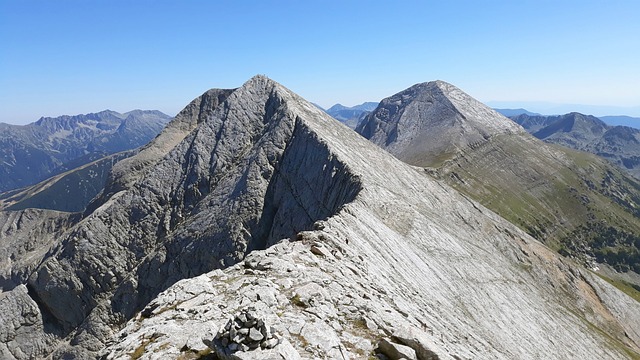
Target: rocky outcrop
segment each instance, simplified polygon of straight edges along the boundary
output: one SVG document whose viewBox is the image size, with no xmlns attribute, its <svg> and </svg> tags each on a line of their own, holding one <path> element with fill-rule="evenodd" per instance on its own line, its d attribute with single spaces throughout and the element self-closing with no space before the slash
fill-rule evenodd
<svg viewBox="0 0 640 360">
<path fill-rule="evenodd" d="M 0 293 L 0 325 L 0 358 L 5 359 L 31 359 L 37 357 L 38 354 L 45 354 L 51 352 L 52 347 L 57 343 L 54 334 L 47 334 L 48 329 L 45 323 L 41 312 L 36 303 L 28 294 L 27 288 L 22 284 L 10 290 L 3 289 Z"/>
<path fill-rule="evenodd" d="M 0 359 L 32 359 L 51 352 L 61 336 L 55 329 L 56 319 L 50 316 L 46 308 L 40 307 L 33 293 L 25 284 L 29 276 L 38 266 L 51 250 L 59 244 L 58 240 L 64 232 L 79 220 L 79 215 L 46 210 L 29 209 L 18 211 L 0 211 L 0 310 Z"/>
<path fill-rule="evenodd" d="M 377 108 L 371 113 L 357 126 L 356 131 L 366 138 L 381 146 L 399 158 L 411 164 L 421 166 L 435 166 L 465 148 L 486 142 L 490 137 L 505 134 L 523 133 L 524 129 L 509 121 L 504 121 L 504 117 L 479 102 L 452 85 L 442 81 L 435 81 L 426 83 L 417 84 L 397 94 L 382 100 Z"/>
<path fill-rule="evenodd" d="M 24 284 L 29 276 L 46 255 L 48 251 L 55 247 L 60 236 L 69 228 L 79 220 L 79 215 L 46 210 L 31 209 L 16 211 L 0 211 L 0 291 L 8 291 L 20 284 Z"/>
<path fill-rule="evenodd" d="M 53 341 L 53 346 L 27 348 L 13 357 L 144 359 L 212 357 L 213 353 L 240 359 L 277 358 L 313 358 L 354 359 L 380 355 L 380 341 L 410 347 L 418 357 L 521 359 L 558 358 L 624 358 L 638 349 L 639 304 L 609 305 L 597 294 L 612 293 L 611 301 L 626 296 L 605 283 L 592 286 L 592 275 L 559 257 L 502 218 L 432 178 L 423 170 L 403 164 L 277 83 L 258 75 L 218 102 L 202 105 L 207 95 L 186 108 L 175 125 L 194 124 L 173 131 L 119 166 L 130 171 L 119 178 L 116 168 L 110 184 L 80 222 L 69 229 L 27 280 L 27 295 L 2 293 L 20 304 L 35 303 L 48 329 L 30 331 L 0 323 L 2 333 L 21 334 L 23 343 Z M 239 321 L 248 308 L 257 324 L 242 321 L 234 330 L 248 329 L 249 340 L 221 332 L 231 319 Z M 260 336 L 268 338 L 266 328 L 279 344 L 252 349 Z M 217 348 L 215 342 L 227 338 L 226 348 Z"/>
</svg>

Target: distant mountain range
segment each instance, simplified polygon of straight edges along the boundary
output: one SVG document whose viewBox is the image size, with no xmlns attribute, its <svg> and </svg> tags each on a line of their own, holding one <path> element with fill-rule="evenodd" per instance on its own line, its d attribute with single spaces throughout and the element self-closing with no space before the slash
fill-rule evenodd
<svg viewBox="0 0 640 360">
<path fill-rule="evenodd" d="M 158 111 L 150 111 L 136 110 L 122 114 L 114 111 L 106 110 L 102 112 L 71 116 L 44 117 L 33 123 L 24 126 L 0 123 L 0 192 L 16 189 L 31 185 L 50 177 L 92 162 L 111 154 L 136 148 L 147 143 L 156 136 L 169 121 L 171 117 Z"/>
<path fill-rule="evenodd" d="M 618 125 L 622 126 L 626 126 L 640 129 L 640 117 L 633 117 L 620 115 L 618 116 L 602 116 L 598 118 L 603 121 L 609 125 L 618 126 Z"/>
<path fill-rule="evenodd" d="M 542 115 L 541 114 L 535 113 L 522 108 L 514 109 L 504 109 L 494 108 L 494 110 L 500 113 L 505 116 L 509 117 L 510 116 L 515 116 L 523 114 L 534 116 L 538 115 Z"/>
<path fill-rule="evenodd" d="M 362 119 L 364 115 L 372 111 L 377 107 L 378 103 L 374 102 L 365 102 L 365 103 L 351 107 L 347 107 L 340 104 L 336 104 L 328 109 L 324 110 L 326 112 L 334 118 L 352 128 L 355 128 Z"/>
<path fill-rule="evenodd" d="M 618 126 L 618 125 L 631 127 L 635 128 L 640 129 L 640 118 L 623 115 L 618 115 L 614 116 L 602 116 L 596 117 L 603 121 L 607 124 L 613 126 Z M 507 117 L 511 117 L 521 115 L 523 114 L 531 116 L 554 116 L 559 114 L 549 115 L 544 115 L 537 113 L 531 112 L 525 109 L 520 108 L 518 109 L 507 109 L 493 108 L 498 112 Z"/>
<path fill-rule="evenodd" d="M 565 146 L 571 148 L 596 154 L 627 170 L 636 177 L 640 179 L 640 129 L 623 126 L 610 126 L 599 118 L 574 112 L 568 114 L 556 116 L 531 116 L 525 114 L 509 117 L 519 124 L 536 137 L 546 142 Z"/>
</svg>

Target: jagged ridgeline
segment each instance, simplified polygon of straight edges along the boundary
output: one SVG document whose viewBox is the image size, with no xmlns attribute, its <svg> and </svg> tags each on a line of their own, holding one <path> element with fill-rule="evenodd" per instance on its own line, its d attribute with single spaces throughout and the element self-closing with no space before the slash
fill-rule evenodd
<svg viewBox="0 0 640 360">
<path fill-rule="evenodd" d="M 577 257 L 588 262 L 596 260 L 613 266 L 619 271 L 634 271 L 640 274 L 640 183 L 623 172 L 598 157 L 545 143 L 528 134 L 518 125 L 446 82 L 437 81 L 416 85 L 384 100 L 357 128 L 358 132 L 407 163 L 432 169 L 433 173 L 457 189 L 473 198 L 563 254 Z"/>
<path fill-rule="evenodd" d="M 230 359 L 301 358 L 364 359 L 377 356 L 450 359 L 633 358 L 640 348 L 640 304 L 594 274 L 555 254 L 509 222 L 421 170 L 401 162 L 279 84 L 263 76 L 256 76 L 237 89 L 208 91 L 190 104 L 150 143 L 133 156 L 115 163 L 104 190 L 87 208 L 81 218 L 49 210 L 2 212 L 0 239 L 2 245 L 0 311 L 0 358 L 67 358 L 142 359 L 171 358 Z"/>
<path fill-rule="evenodd" d="M 637 179 L 640 179 L 640 129 L 624 126 L 610 126 L 596 117 L 573 112 L 568 114 L 555 116 L 529 115 L 525 114 L 509 117 L 521 125 L 534 136 L 548 143 L 558 144 L 575 149 L 592 153 L 604 158 L 626 170 Z"/>
<path fill-rule="evenodd" d="M 0 154 L 0 193 L 35 184 L 48 178 L 100 159 L 107 155 L 137 148 L 146 144 L 158 134 L 171 118 L 159 111 L 135 110 L 123 114 L 113 111 L 108 110 L 100 112 L 74 116 L 44 117 L 33 123 L 24 126 L 0 123 L 0 146 L 3 150 Z M 71 197 L 73 192 L 67 192 Z"/>
</svg>

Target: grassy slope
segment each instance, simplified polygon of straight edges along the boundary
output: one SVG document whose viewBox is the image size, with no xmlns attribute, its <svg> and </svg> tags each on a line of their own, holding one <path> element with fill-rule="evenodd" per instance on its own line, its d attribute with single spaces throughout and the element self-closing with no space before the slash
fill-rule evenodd
<svg viewBox="0 0 640 360">
<path fill-rule="evenodd" d="M 439 167 L 438 174 L 457 189 L 470 196 L 561 253 L 582 259 L 594 257 L 601 261 L 605 261 L 622 271 L 631 270 L 640 271 L 640 257 L 638 253 L 640 234 L 640 185 L 628 176 L 602 160 L 592 155 L 555 146 L 546 145 L 528 136 L 500 135 L 471 149 L 466 149 Z"/>
</svg>

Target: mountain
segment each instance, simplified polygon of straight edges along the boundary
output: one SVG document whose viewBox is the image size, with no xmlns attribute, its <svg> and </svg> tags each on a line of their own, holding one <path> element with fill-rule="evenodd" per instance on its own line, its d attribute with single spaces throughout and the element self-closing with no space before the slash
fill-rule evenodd
<svg viewBox="0 0 640 360">
<path fill-rule="evenodd" d="M 416 166 L 436 166 L 468 147 L 482 144 L 492 136 L 523 133 L 523 129 L 509 121 L 504 121 L 498 113 L 482 104 L 451 85 L 441 81 L 437 81 L 415 85 L 404 91 L 381 101 L 380 105 L 359 124 L 356 131 L 373 142 L 383 147 L 402 160 Z"/>
<path fill-rule="evenodd" d="M 107 155 L 136 148 L 145 144 L 155 137 L 171 118 L 158 111 L 148 111 L 136 110 L 122 114 L 109 110 L 77 116 L 43 117 L 36 122 L 24 126 L 0 124 L 0 192 L 11 190 L 34 184 L 47 178 L 99 159 Z"/>
<path fill-rule="evenodd" d="M 524 114 L 532 116 L 536 116 L 541 114 L 531 112 L 526 110 L 522 108 L 514 109 L 504 109 L 494 108 L 494 110 L 503 115 L 507 117 L 516 116 Z"/>
<path fill-rule="evenodd" d="M 506 109 L 522 108 L 529 109 L 533 109 L 540 114 L 550 114 L 555 115 L 573 112 L 577 112 L 585 114 L 592 114 L 599 117 L 611 114 L 623 114 L 636 117 L 640 115 L 640 106 L 617 106 L 597 105 L 575 104 L 568 104 L 534 101 L 489 101 L 485 104 L 493 108 Z"/>
<path fill-rule="evenodd" d="M 632 358 L 640 353 L 640 304 L 590 271 L 562 258 L 504 219 L 421 170 L 405 164 L 348 129 L 282 85 L 258 75 L 237 89 L 208 91 L 181 111 L 162 133 L 136 155 L 115 163 L 104 191 L 89 205 L 81 220 L 51 210 L 0 212 L 0 267 L 5 275 L 0 300 L 0 357 L 5 358 L 103 358 L 286 359 L 319 358 L 342 359 L 369 358 L 451 359 Z M 509 122 L 500 130 L 522 132 L 517 125 Z"/>
<path fill-rule="evenodd" d="M 0 210 L 21 210 L 29 208 L 54 210 L 65 212 L 83 212 L 92 199 L 103 190 L 113 165 L 120 161 L 136 154 L 136 149 L 105 156 L 100 159 L 78 167 L 54 176 L 37 184 L 20 189 L 6 192 L 0 194 Z"/>
<path fill-rule="evenodd" d="M 534 116 L 522 115 L 511 118 L 522 126 L 536 137 L 548 143 L 557 144 L 598 155 L 626 170 L 640 180 L 640 129 L 623 126 L 610 126 L 600 119 L 595 117 L 576 113 L 571 113 L 566 115 L 554 116 Z"/>
<path fill-rule="evenodd" d="M 340 104 L 336 104 L 326 110 L 327 113 L 336 119 L 345 124 L 351 128 L 355 128 L 359 122 L 368 112 L 373 111 L 377 107 L 377 103 L 373 102 L 365 102 L 365 103 L 351 107 L 347 107 Z"/>
<path fill-rule="evenodd" d="M 589 263 L 595 261 L 608 264 L 623 272 L 630 270 L 640 273 L 640 211 L 640 183 L 603 160 L 593 155 L 547 144 L 530 135 L 521 127 L 448 83 L 436 81 L 416 85 L 384 100 L 355 130 L 363 136 L 409 164 L 428 168 L 430 172 L 458 190 L 486 206 L 561 253 Z M 544 121 L 531 121 L 534 126 L 545 126 Z M 590 128 L 593 133 L 598 133 L 598 126 Z"/>
<path fill-rule="evenodd" d="M 609 125 L 616 126 L 621 125 L 619 126 L 624 126 L 631 127 L 636 129 L 640 129 L 640 118 L 636 117 L 624 116 L 600 116 L 599 118 L 603 121 Z"/>
</svg>

